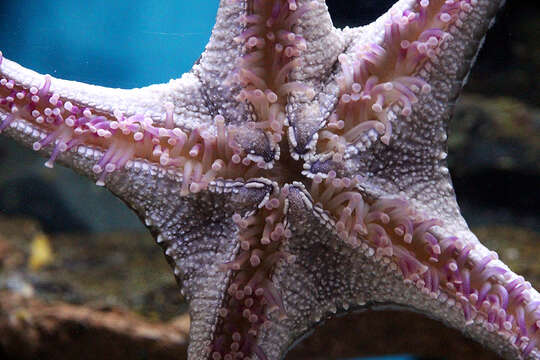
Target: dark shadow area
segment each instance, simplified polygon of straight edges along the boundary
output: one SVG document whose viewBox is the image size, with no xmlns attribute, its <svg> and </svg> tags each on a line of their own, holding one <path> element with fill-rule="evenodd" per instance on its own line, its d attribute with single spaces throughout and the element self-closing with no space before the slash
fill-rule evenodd
<svg viewBox="0 0 540 360">
<path fill-rule="evenodd" d="M 454 177 L 454 186 L 456 191 L 460 197 L 467 199 L 468 202 L 475 202 L 479 206 L 503 207 L 511 211 L 517 216 L 533 216 L 538 214 L 540 210 L 540 193 L 538 190 L 539 179 L 538 175 L 494 169 L 486 169 L 482 170 L 478 170 L 466 177 Z"/>
<path fill-rule="evenodd" d="M 89 230 L 85 222 L 72 215 L 70 210 L 65 205 L 62 201 L 56 187 L 51 185 L 37 177 L 27 177 L 10 180 L 4 183 L 0 189 L 0 212 L 4 215 L 32 218 L 39 221 L 44 231 L 48 233 L 69 232 L 86 232 Z"/>
<path fill-rule="evenodd" d="M 477 61 L 464 91 L 480 93 L 487 96 L 510 96 L 526 102 L 531 105 L 540 106 L 540 71 L 540 55 L 538 51 L 540 38 L 540 7 L 524 1 L 507 1 L 502 11 L 498 14 L 497 21 L 488 33 L 483 47 L 478 56 Z"/>
<path fill-rule="evenodd" d="M 299 359 L 321 360 L 336 359 L 351 359 L 355 357 L 363 357 L 402 354 L 412 354 L 418 359 L 473 360 L 496 360 L 500 358 L 480 345 L 467 338 L 461 333 L 423 315 L 408 311 L 383 311 L 366 311 L 329 320 L 315 330 L 313 334 L 296 345 L 285 358 L 290 360 Z"/>
<path fill-rule="evenodd" d="M 326 2 L 333 20 L 335 26 L 339 28 L 347 26 L 352 27 L 366 25 L 372 22 L 389 9 L 393 5 L 395 1 L 389 0 L 373 0 L 361 1 L 339 0 L 327 0 Z"/>
</svg>

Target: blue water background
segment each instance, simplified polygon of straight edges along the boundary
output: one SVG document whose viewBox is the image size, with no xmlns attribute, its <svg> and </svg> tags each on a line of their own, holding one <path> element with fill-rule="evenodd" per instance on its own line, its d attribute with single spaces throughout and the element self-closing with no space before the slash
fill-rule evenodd
<svg viewBox="0 0 540 360">
<path fill-rule="evenodd" d="M 53 1 L 35 0 L 31 2 L 3 2 L 0 6 L 0 48 L 6 57 L 41 73 L 48 73 L 56 77 L 112 87 L 133 88 L 167 81 L 189 70 L 202 51 L 210 35 L 218 4 L 217 0 L 180 1 L 176 0 L 161 1 L 157 7 L 155 1 L 81 1 L 61 0 Z M 412 360 L 411 355 L 362 358 L 366 360 L 384 359 L 389 360 Z"/>
<path fill-rule="evenodd" d="M 181 1 L 161 1 L 157 7 L 153 1 L 71 1 L 67 0 L 53 1 L 36 0 L 28 3 L 4 2 L 0 6 L 0 46 L 5 56 L 41 73 L 49 73 L 53 76 L 107 86 L 127 88 L 139 87 L 176 78 L 189 69 L 203 50 L 210 33 L 217 7 L 217 0 Z"/>
</svg>

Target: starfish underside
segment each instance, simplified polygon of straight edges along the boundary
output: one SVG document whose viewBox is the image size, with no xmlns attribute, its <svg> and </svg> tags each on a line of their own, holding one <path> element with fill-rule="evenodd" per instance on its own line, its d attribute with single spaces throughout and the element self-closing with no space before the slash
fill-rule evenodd
<svg viewBox="0 0 540 360">
<path fill-rule="evenodd" d="M 172 82 L 133 90 L 109 89 L 42 76 L 0 57 L 0 131 L 49 156 L 46 166 L 52 167 L 57 160 L 106 186 L 137 212 L 163 248 L 190 305 L 192 320 L 189 359 L 280 359 L 296 341 L 316 325 L 336 313 L 391 304 L 413 308 L 457 328 L 507 358 L 539 358 L 540 297 L 530 284 L 515 274 L 475 238 L 460 215 L 446 165 L 446 128 L 455 102 L 483 38 L 502 2 L 498 0 L 402 0 L 368 27 L 335 30 L 323 0 L 222 0 L 210 43 L 191 72 Z"/>
</svg>

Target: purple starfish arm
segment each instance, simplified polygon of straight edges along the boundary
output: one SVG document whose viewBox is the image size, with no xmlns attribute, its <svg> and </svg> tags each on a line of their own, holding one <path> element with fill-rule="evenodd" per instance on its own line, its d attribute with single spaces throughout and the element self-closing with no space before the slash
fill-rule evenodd
<svg viewBox="0 0 540 360">
<path fill-rule="evenodd" d="M 419 311 L 459 329 L 506 358 L 540 358 L 537 346 L 540 325 L 539 294 L 478 241 L 459 212 L 446 163 L 446 130 L 453 106 L 484 36 L 503 1 L 489 0 L 402 0 L 370 26 L 340 30 L 333 27 L 324 0 L 222 0 L 210 42 L 191 72 L 169 83 L 136 90 L 112 90 L 40 76 L 5 59 L 0 65 L 0 130 L 24 144 L 49 155 L 48 167 L 57 159 L 108 187 L 139 215 L 164 250 L 191 308 L 189 359 L 279 359 L 316 325 L 338 313 L 399 305 Z"/>
<path fill-rule="evenodd" d="M 115 162 L 121 164 L 118 169 L 123 168 L 131 159 L 125 146 L 116 145 L 116 152 L 107 155 L 101 151 L 116 141 L 111 132 L 125 132 L 134 142 L 141 132 L 147 137 L 168 122 L 170 126 L 199 126 L 201 122 L 208 121 L 199 91 L 200 83 L 195 77 L 188 73 L 181 78 L 168 83 L 130 90 L 108 88 L 55 78 L 26 69 L 0 55 L 0 64 L 3 95 L 1 100 L 2 108 L 0 112 L 0 130 L 37 151 L 41 151 L 51 157 L 45 165 L 52 167 L 57 158 L 84 175 L 94 178 L 102 185 L 106 164 L 111 169 Z M 100 158 L 103 169 L 98 172 L 94 158 Z M 77 163 L 71 161 L 74 154 L 82 159 Z"/>
</svg>

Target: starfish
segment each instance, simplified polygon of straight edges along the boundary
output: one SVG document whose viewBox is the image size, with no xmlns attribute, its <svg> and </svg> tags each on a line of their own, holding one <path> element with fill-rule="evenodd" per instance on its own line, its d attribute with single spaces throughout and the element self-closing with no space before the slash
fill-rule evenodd
<svg viewBox="0 0 540 360">
<path fill-rule="evenodd" d="M 49 157 L 45 165 L 52 168 L 57 161 L 107 187 L 137 213 L 164 251 L 191 309 L 189 359 L 281 359 L 296 342 L 321 322 L 343 312 L 398 306 L 421 312 L 458 329 L 507 359 L 540 359 L 537 343 L 540 336 L 540 296 L 526 279 L 515 274 L 476 238 L 459 212 L 446 163 L 446 131 L 453 107 L 484 37 L 504 0 L 401 0 L 372 24 L 357 28 L 335 29 L 323 0 L 221 0 L 210 42 L 190 72 L 168 83 L 130 90 L 112 89 L 58 79 L 30 71 L 0 55 L 0 132 Z"/>
</svg>

